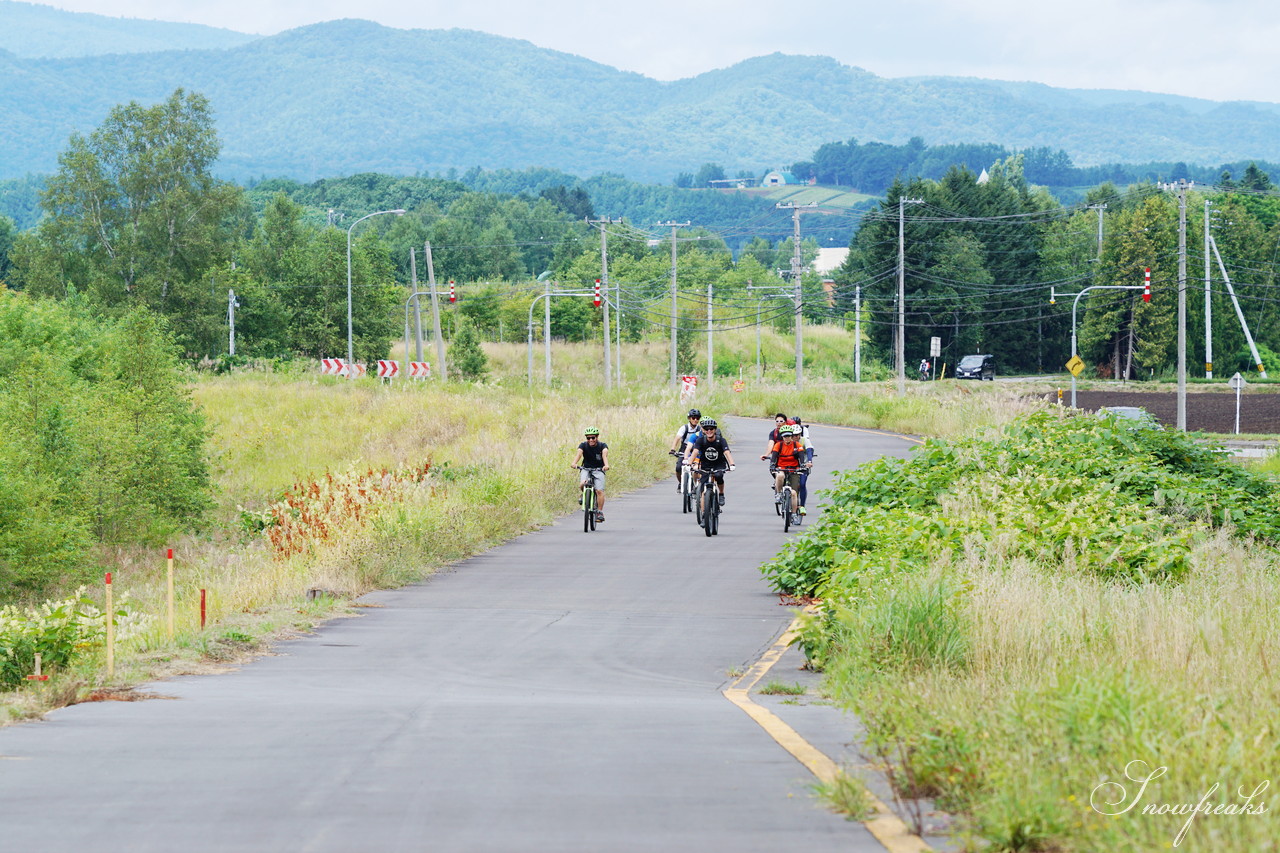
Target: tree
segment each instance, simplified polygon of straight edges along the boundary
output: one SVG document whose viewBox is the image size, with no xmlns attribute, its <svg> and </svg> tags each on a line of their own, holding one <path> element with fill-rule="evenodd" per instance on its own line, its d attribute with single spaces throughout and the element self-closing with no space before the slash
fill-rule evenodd
<svg viewBox="0 0 1280 853">
<path fill-rule="evenodd" d="M 181 346 L 190 354 L 213 352 L 221 305 L 208 297 L 206 272 L 227 257 L 234 235 L 229 225 L 242 197 L 239 187 L 215 179 L 211 171 L 220 147 L 206 97 L 179 89 L 162 103 L 146 108 L 135 102 L 113 108 L 104 123 L 86 137 L 73 133 L 67 149 L 59 156 L 59 169 L 48 181 L 41 203 L 47 215 L 38 233 L 50 252 L 67 257 L 61 268 L 72 284 L 106 307 L 146 306 L 172 318 Z"/>
<path fill-rule="evenodd" d="M 0 283 L 6 282 L 9 276 L 10 260 L 10 255 L 16 235 L 16 227 L 14 221 L 6 216 L 0 215 Z"/>
<path fill-rule="evenodd" d="M 725 172 L 723 168 L 717 164 L 713 163 L 704 163 L 695 174 L 692 187 L 701 188 L 709 186 L 710 182 L 714 180 L 725 180 Z"/>
<path fill-rule="evenodd" d="M 449 347 L 449 364 L 453 375 L 461 379 L 474 381 L 482 379 L 488 374 L 487 358 L 481 346 L 479 335 L 473 322 L 464 315 L 458 319 L 453 337 Z"/>
</svg>

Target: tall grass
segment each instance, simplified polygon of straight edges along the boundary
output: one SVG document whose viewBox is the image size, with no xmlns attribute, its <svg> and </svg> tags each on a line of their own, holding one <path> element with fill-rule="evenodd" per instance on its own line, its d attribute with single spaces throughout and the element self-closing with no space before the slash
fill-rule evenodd
<svg viewBox="0 0 1280 853">
<path fill-rule="evenodd" d="M 306 591 L 320 588 L 340 601 L 372 589 L 414 581 L 439 567 L 548 522 L 571 509 L 577 492 L 576 473 L 568 468 L 585 425 L 599 426 L 611 452 L 610 494 L 645 486 L 668 473 L 665 447 L 679 415 L 671 393 L 638 390 L 606 398 L 597 391 L 431 383 L 391 385 L 317 377 L 292 378 L 265 374 L 237 374 L 198 380 L 192 389 L 214 432 L 218 506 L 214 528 L 174 543 L 177 560 L 177 629 L 174 643 L 165 637 L 164 554 L 122 549 L 100 555 L 115 570 L 117 595 L 128 591 L 135 611 L 156 616 L 153 627 L 119 651 L 120 680 L 125 682 L 172 670 L 171 659 L 222 655 L 228 642 L 252 641 L 276 629 L 308 626 L 340 605 L 307 605 Z M 335 509 L 325 520 L 332 533 L 301 549 L 276 549 L 262 529 L 264 510 L 288 491 L 299 493 L 316 483 L 370 476 L 394 485 L 395 496 L 346 515 Z M 74 672 L 61 674 L 66 683 L 101 684 L 101 658 L 90 657 Z M 206 589 L 210 630 L 199 630 L 199 590 Z M 394 477 L 394 471 L 426 467 L 427 477 Z M 75 690 L 49 691 L 69 701 Z M 9 713 L 25 714 L 19 699 Z"/>
</svg>

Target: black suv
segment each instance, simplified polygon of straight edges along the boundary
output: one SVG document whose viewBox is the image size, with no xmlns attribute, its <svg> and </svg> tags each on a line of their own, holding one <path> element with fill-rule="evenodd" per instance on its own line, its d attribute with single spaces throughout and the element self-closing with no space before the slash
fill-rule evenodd
<svg viewBox="0 0 1280 853">
<path fill-rule="evenodd" d="M 995 364 L 994 355 L 986 354 L 965 355 L 956 366 L 955 379 L 974 379 L 995 381 Z"/>
</svg>

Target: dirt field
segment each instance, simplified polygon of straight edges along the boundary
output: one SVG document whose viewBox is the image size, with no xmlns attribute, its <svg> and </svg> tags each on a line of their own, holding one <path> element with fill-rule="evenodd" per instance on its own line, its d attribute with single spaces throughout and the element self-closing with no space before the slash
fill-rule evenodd
<svg viewBox="0 0 1280 853">
<path fill-rule="evenodd" d="M 1175 426 L 1177 422 L 1176 392 L 1077 391 L 1077 406 L 1087 411 L 1095 411 L 1102 406 L 1136 406 L 1144 408 L 1166 426 Z M 1187 393 L 1187 430 L 1226 434 L 1234 433 L 1236 397 L 1234 393 Z M 1280 434 L 1280 393 L 1244 393 L 1241 398 L 1240 411 L 1240 432 L 1244 434 Z M 1064 396 L 1064 403 L 1070 404 L 1069 390 Z"/>
</svg>

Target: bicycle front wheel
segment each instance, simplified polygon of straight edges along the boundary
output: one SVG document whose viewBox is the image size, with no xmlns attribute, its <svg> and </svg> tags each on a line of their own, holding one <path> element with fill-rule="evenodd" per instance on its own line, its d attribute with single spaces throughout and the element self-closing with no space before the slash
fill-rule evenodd
<svg viewBox="0 0 1280 853">
<path fill-rule="evenodd" d="M 792 517 L 791 504 L 791 492 L 789 488 L 784 488 L 782 495 L 782 501 L 781 508 L 784 525 L 784 532 L 788 531 L 791 524 Z"/>
</svg>

